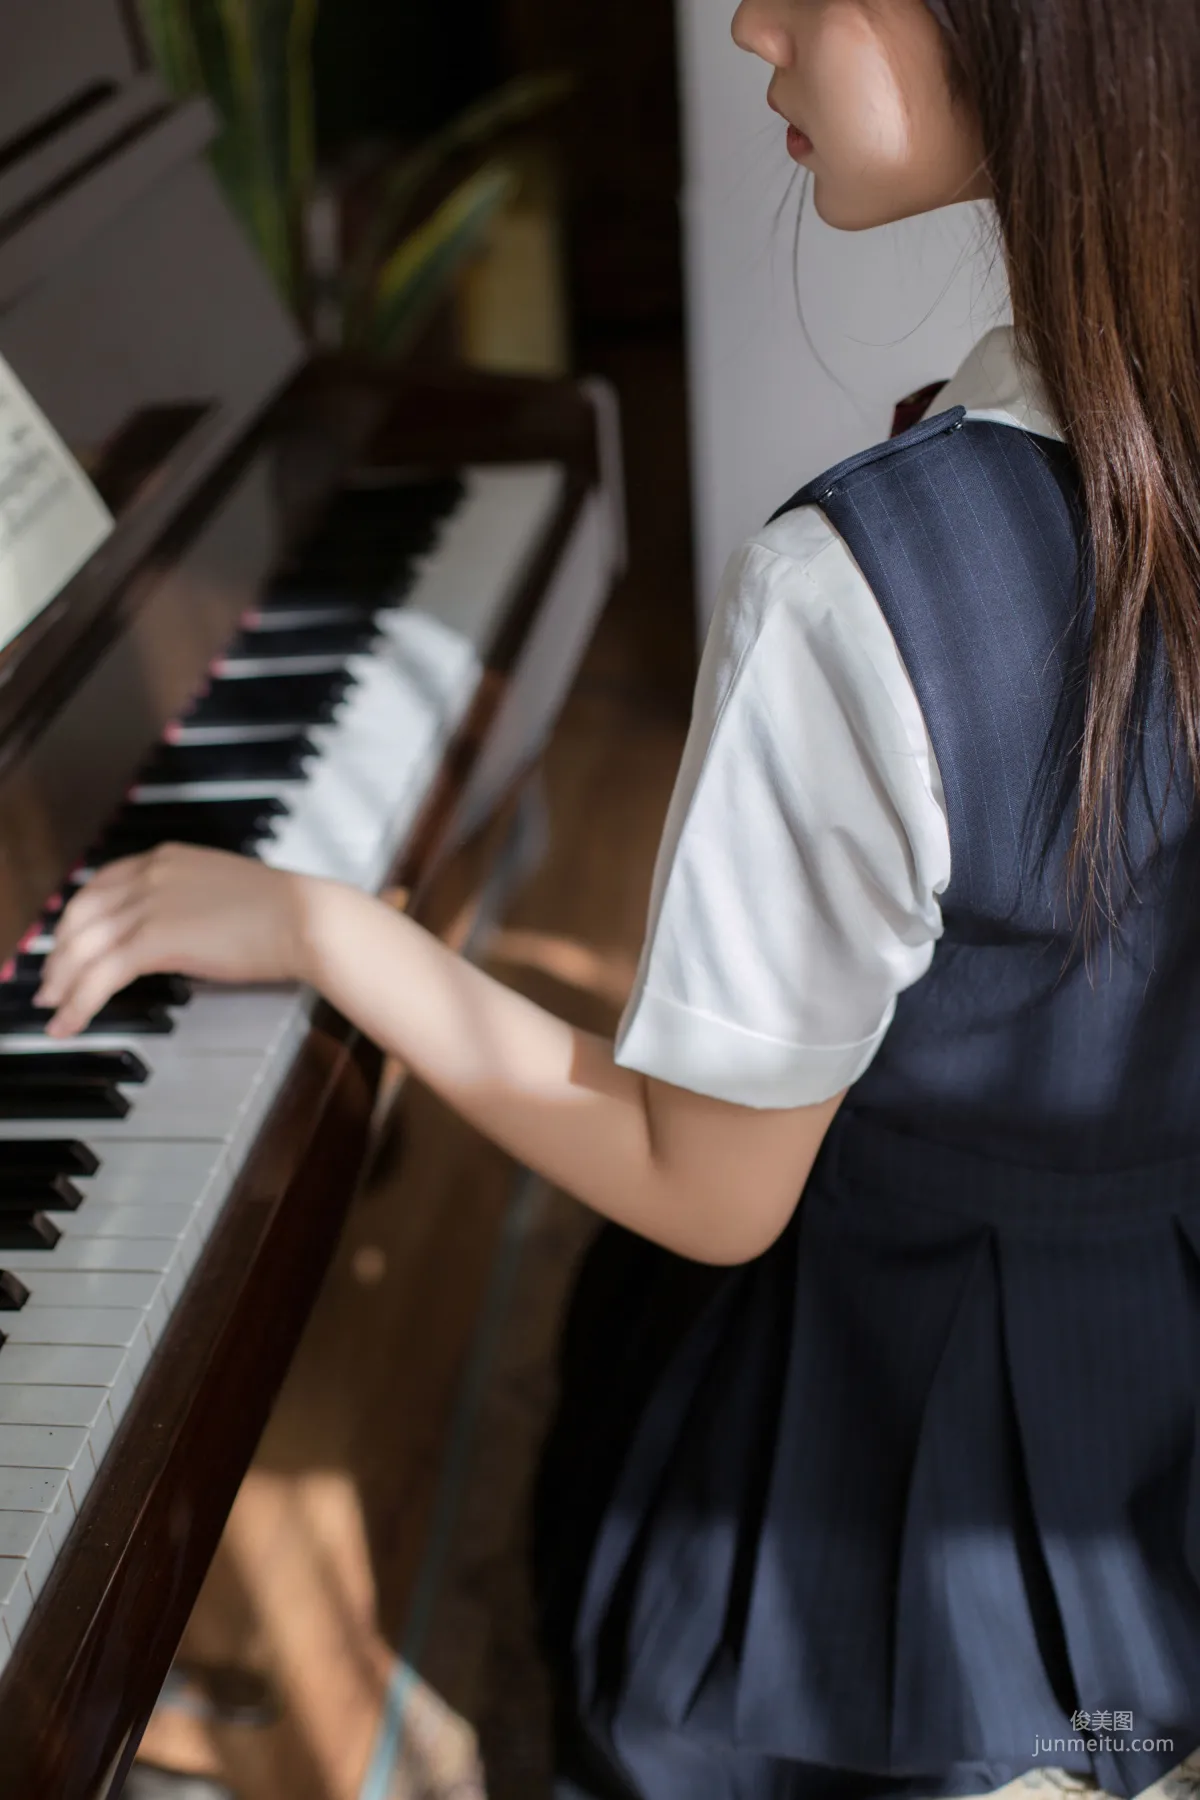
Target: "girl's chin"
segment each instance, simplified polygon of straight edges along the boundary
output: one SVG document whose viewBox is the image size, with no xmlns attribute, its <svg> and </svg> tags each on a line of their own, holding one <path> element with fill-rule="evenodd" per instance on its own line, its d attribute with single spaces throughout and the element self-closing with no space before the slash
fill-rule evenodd
<svg viewBox="0 0 1200 1800">
<path fill-rule="evenodd" d="M 836 185 L 831 185 L 827 178 L 814 171 L 811 189 L 811 204 L 818 217 L 831 228 L 847 232 L 858 232 L 874 229 L 910 216 L 912 211 L 899 204 L 891 207 L 879 202 L 875 205 L 865 204 L 861 196 L 856 202 L 837 192 Z"/>
</svg>

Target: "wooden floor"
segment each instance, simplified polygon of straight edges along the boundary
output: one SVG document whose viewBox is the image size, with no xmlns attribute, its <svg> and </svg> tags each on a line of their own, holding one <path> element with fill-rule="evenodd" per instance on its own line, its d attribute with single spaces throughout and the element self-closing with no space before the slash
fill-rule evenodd
<svg viewBox="0 0 1200 1800">
<path fill-rule="evenodd" d="M 554 1339 L 572 1271 L 595 1223 L 576 1202 L 529 1179 L 424 1092 L 407 1087 L 371 1178 L 355 1203 L 335 1260 L 189 1626 L 180 1660 L 191 1673 L 165 1696 L 141 1748 L 147 1761 L 220 1777 L 244 1800 L 465 1800 L 542 1800 L 548 1791 L 544 1695 L 532 1641 L 524 1567 L 525 1507 L 531 1470 L 552 1397 Z M 544 763 L 549 852 L 490 940 L 487 967 L 559 1014 L 589 1028 L 611 1033 L 634 975 L 659 832 L 682 748 L 694 668 L 679 348 L 645 343 L 613 348 L 596 362 L 618 383 L 625 415 L 633 554 L 630 573 L 610 605 Z M 268 1710 L 235 1711 L 247 1672 L 262 1679 Z"/>
</svg>

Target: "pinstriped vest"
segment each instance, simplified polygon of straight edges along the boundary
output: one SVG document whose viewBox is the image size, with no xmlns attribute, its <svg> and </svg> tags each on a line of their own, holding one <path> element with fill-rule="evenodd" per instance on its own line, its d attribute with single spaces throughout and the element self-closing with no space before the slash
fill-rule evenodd
<svg viewBox="0 0 1200 1800">
<path fill-rule="evenodd" d="M 1065 446 L 1007 425 L 971 420 L 957 407 L 835 467 L 799 491 L 782 509 L 815 502 L 848 544 L 888 621 L 922 708 L 944 783 L 952 869 L 941 903 L 944 927 L 928 973 L 898 997 L 893 1021 L 872 1064 L 850 1091 L 843 1111 L 918 1135 L 1053 1170 L 1129 1167 L 1200 1151 L 1200 829 L 1190 821 L 1192 789 L 1183 753 L 1169 782 L 1171 709 L 1161 653 L 1144 655 L 1139 690 L 1150 698 L 1142 740 L 1126 761 L 1127 880 L 1112 899 L 1117 923 L 1089 963 L 1068 953 L 1078 910 L 1067 913 L 1064 860 L 1076 814 L 1077 744 L 1082 729 L 1085 662 L 1093 595 L 1080 573 L 1085 534 L 1074 466 Z"/>
</svg>

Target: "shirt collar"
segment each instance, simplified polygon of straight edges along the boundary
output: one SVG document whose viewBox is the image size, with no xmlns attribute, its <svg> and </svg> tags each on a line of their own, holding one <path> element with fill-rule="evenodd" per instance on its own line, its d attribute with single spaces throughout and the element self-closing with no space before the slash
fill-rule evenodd
<svg viewBox="0 0 1200 1800">
<path fill-rule="evenodd" d="M 936 396 L 928 412 L 941 412 L 961 404 L 971 416 L 1010 425 L 1062 442 L 1062 433 L 1055 422 L 1037 370 L 1017 356 L 1013 327 L 1005 324 L 989 331 L 973 348 L 948 384 Z"/>
</svg>

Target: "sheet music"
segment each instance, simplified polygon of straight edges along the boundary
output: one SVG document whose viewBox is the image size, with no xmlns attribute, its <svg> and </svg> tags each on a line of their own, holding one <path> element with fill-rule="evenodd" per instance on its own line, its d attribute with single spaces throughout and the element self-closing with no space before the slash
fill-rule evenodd
<svg viewBox="0 0 1200 1800">
<path fill-rule="evenodd" d="M 6 363 L 0 357 L 0 649 L 4 648 L 46 607 L 114 529 L 112 516 L 62 440 Z"/>
</svg>

